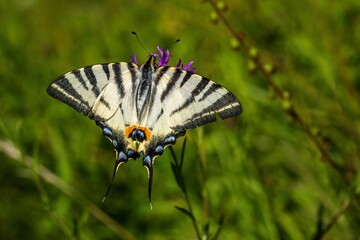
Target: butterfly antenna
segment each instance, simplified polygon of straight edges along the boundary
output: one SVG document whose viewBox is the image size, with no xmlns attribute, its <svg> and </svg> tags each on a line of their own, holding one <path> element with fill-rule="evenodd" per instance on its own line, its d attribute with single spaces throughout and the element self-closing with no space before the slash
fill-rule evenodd
<svg viewBox="0 0 360 240">
<path fill-rule="evenodd" d="M 181 39 L 177 39 L 172 43 L 170 44 L 172 45 L 170 45 L 163 50 L 166 50 L 171 49 L 173 45 L 181 41 L 179 40 Z M 160 53 L 159 49 L 156 53 Z"/>
<path fill-rule="evenodd" d="M 178 39 L 174 41 L 170 46 L 171 47 L 175 44 L 181 41 L 179 40 L 181 39 Z"/>
<path fill-rule="evenodd" d="M 135 35 L 136 38 L 139 43 L 148 54 L 150 55 L 149 51 L 147 50 L 140 40 L 140 38 L 139 38 L 137 33 L 133 31 L 132 34 Z"/>
<path fill-rule="evenodd" d="M 180 42 L 180 39 L 176 39 L 172 44 L 165 48 L 166 49 L 171 49 L 173 45 L 174 45 L 179 42 Z"/>
</svg>

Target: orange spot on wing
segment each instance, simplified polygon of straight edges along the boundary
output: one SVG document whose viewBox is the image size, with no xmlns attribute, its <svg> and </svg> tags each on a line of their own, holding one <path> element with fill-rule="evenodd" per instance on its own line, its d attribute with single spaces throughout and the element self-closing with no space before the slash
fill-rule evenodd
<svg viewBox="0 0 360 240">
<path fill-rule="evenodd" d="M 137 128 L 137 126 L 136 125 L 132 125 L 126 128 L 125 129 L 125 137 L 129 138 L 130 137 L 133 130 Z"/>
<path fill-rule="evenodd" d="M 142 130 L 145 134 L 146 140 L 149 140 L 151 137 L 151 130 L 145 127 L 139 126 L 138 129 Z"/>
<path fill-rule="evenodd" d="M 132 125 L 126 128 L 125 129 L 125 137 L 129 138 L 130 136 L 131 138 L 131 133 L 132 133 L 134 129 L 142 130 L 143 131 L 145 135 L 145 139 L 146 141 L 150 139 L 152 134 L 151 135 L 151 130 L 147 128 L 142 126 Z"/>
</svg>

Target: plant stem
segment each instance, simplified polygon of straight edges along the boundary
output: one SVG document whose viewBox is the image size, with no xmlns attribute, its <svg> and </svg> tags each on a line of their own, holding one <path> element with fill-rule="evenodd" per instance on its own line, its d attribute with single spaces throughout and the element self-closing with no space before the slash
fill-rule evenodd
<svg viewBox="0 0 360 240">
<path fill-rule="evenodd" d="M 185 190 L 184 194 L 185 196 L 186 201 L 189 211 L 192 215 L 192 220 L 195 230 L 198 240 L 201 240 L 202 239 L 201 236 L 198 226 L 196 222 L 196 221 L 189 198 L 187 191 Z"/>
<path fill-rule="evenodd" d="M 208 0 L 213 9 L 221 21 L 225 26 L 233 37 L 239 41 L 240 45 L 245 51 L 247 57 L 254 61 L 256 67 L 266 81 L 268 85 L 281 100 L 287 100 L 287 97 L 284 91 L 281 90 L 274 82 L 271 77 L 272 73 L 265 69 L 264 65 L 261 60 L 259 56 L 253 57 L 250 55 L 250 48 L 246 45 L 245 40 L 245 34 L 241 32 L 237 32 L 225 17 L 222 11 L 218 8 L 213 0 Z M 327 164 L 339 173 L 344 181 L 348 183 L 352 178 L 355 174 L 353 169 L 345 169 L 338 164 L 332 159 L 326 146 L 311 130 L 311 129 L 307 122 L 304 120 L 293 106 L 290 106 L 286 111 L 301 127 L 308 137 L 314 144 L 321 154 L 321 160 Z"/>
<path fill-rule="evenodd" d="M 178 161 L 175 152 L 171 146 L 170 145 L 170 150 L 175 164 L 177 173 L 173 173 L 175 174 L 179 174 L 179 180 L 182 187 L 180 187 L 183 193 L 184 193 L 185 199 L 187 206 L 189 214 L 190 212 L 190 217 L 192 221 L 197 237 L 198 240 L 202 240 L 201 236 L 195 217 L 191 204 L 190 200 L 184 179 L 183 175 L 182 174 L 182 168 L 183 164 L 185 147 L 186 143 L 186 137 L 183 144 L 181 156 L 180 163 Z"/>
</svg>

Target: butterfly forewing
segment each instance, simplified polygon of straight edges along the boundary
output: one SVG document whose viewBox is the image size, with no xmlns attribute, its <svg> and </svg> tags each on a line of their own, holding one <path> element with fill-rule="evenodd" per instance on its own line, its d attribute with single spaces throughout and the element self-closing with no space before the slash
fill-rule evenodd
<svg viewBox="0 0 360 240">
<path fill-rule="evenodd" d="M 74 70 L 63 75 L 56 79 L 47 89 L 48 94 L 71 106 L 76 110 L 93 119 L 98 120 L 102 119 L 105 120 L 110 118 L 118 108 L 121 102 L 129 103 L 130 93 L 125 99 L 125 93 L 129 93 L 129 91 L 135 85 L 138 78 L 138 66 L 135 64 L 119 62 L 119 63 L 98 64 Z"/>
<path fill-rule="evenodd" d="M 205 124 L 211 122 L 215 121 L 218 114 L 222 119 L 232 117 L 239 115 L 242 111 L 241 105 L 235 96 L 225 88 L 218 84 L 208 79 L 197 74 L 171 67 L 164 67 L 157 70 L 158 73 L 165 71 L 157 83 L 153 102 L 150 104 L 151 110 L 148 115 L 146 124 L 151 125 L 155 125 L 157 118 L 161 112 L 166 119 L 169 128 L 173 130 L 178 130 L 191 129 Z"/>
</svg>

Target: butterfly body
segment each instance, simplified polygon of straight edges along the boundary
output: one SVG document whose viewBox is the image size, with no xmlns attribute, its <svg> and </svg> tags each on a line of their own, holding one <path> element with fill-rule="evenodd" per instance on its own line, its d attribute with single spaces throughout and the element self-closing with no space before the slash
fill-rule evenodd
<svg viewBox="0 0 360 240">
<path fill-rule="evenodd" d="M 62 101 L 95 121 L 98 126 L 102 129 L 104 136 L 110 140 L 116 152 L 116 161 L 113 174 L 113 179 L 119 166 L 131 159 L 136 159 L 142 156 L 144 165 L 148 171 L 149 183 L 149 201 L 151 197 L 151 191 L 154 159 L 162 154 L 166 147 L 175 143 L 177 138 L 184 135 L 187 129 L 191 129 L 216 120 L 218 114 L 222 119 L 239 115 L 242 111 L 241 105 L 234 95 L 222 86 L 200 75 L 174 67 L 156 65 L 156 55 L 150 55 L 145 63 L 140 66 L 138 64 L 122 62 L 93 65 L 71 71 L 57 78 L 47 89 L 48 94 Z"/>
</svg>

